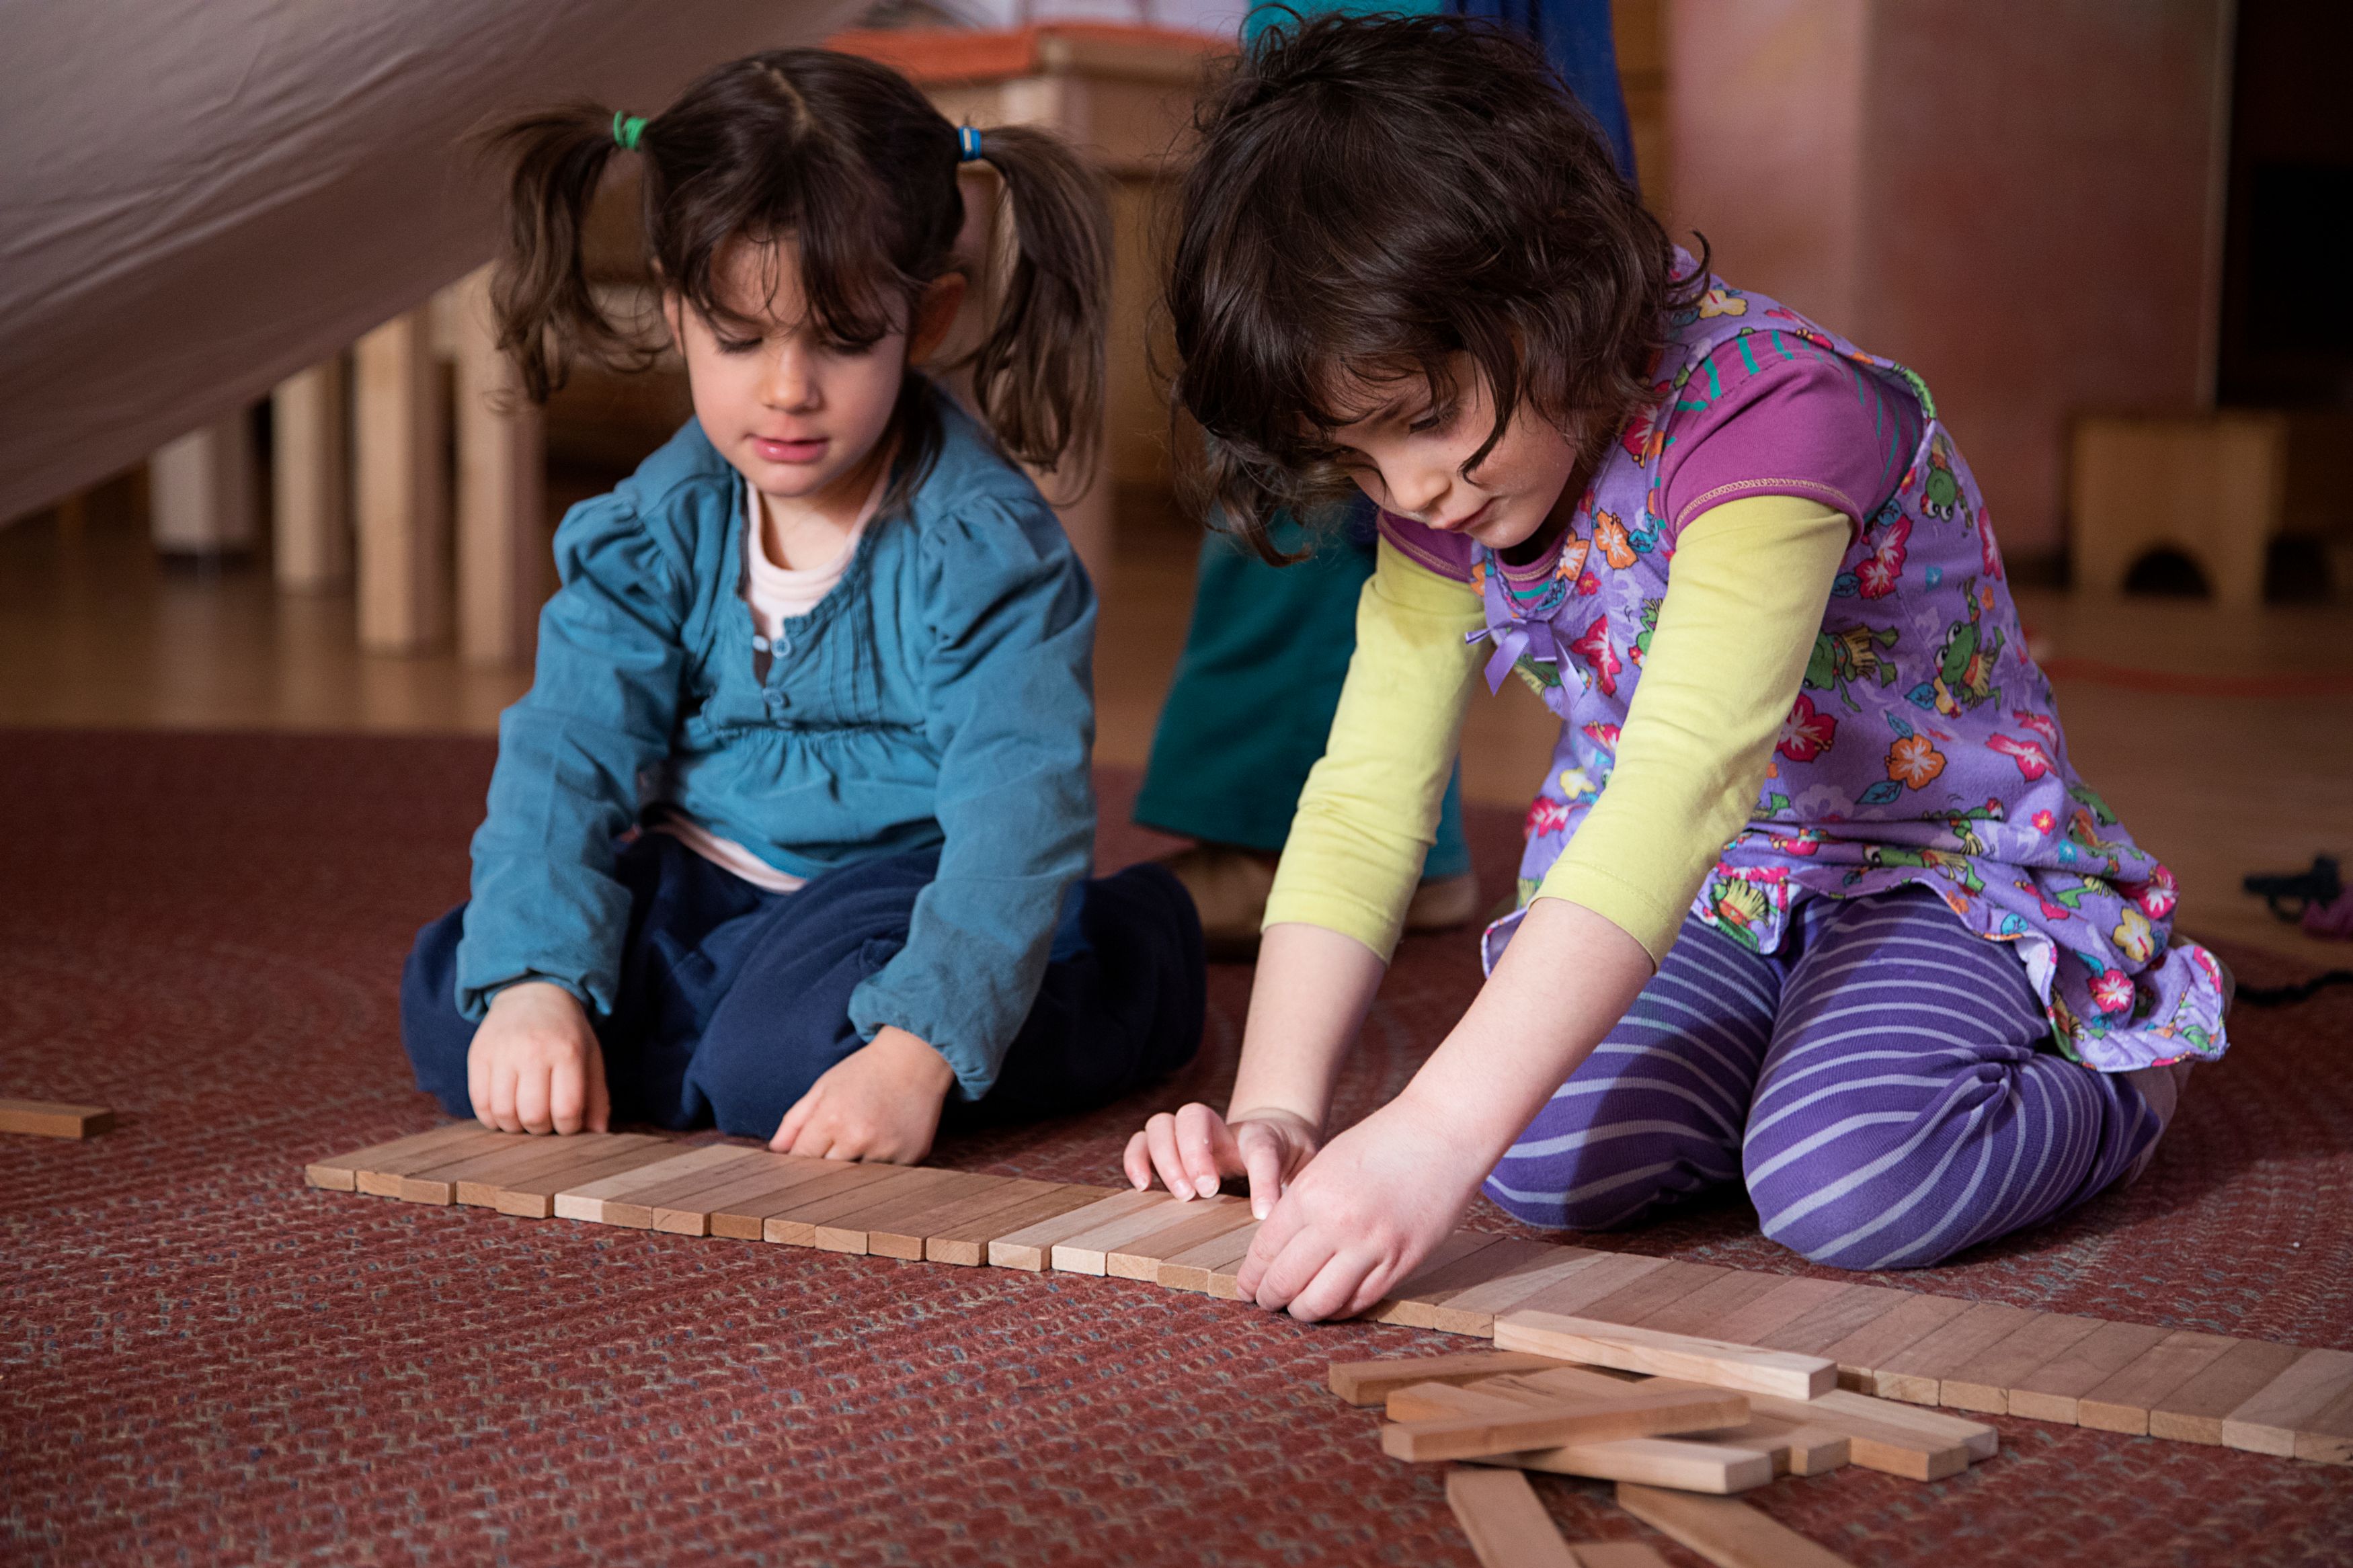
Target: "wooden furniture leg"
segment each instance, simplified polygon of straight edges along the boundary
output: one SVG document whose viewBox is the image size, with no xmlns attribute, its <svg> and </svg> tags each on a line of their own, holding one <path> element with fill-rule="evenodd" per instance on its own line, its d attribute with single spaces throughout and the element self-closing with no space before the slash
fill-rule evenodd
<svg viewBox="0 0 2353 1568">
<path fill-rule="evenodd" d="M 282 593 L 312 593 L 340 589 L 350 581 L 353 566 L 347 448 L 350 421 L 342 357 L 335 356 L 296 374 L 279 384 L 272 394 L 273 563 L 276 584 Z"/>
<path fill-rule="evenodd" d="M 525 398 L 511 361 L 498 349 L 484 268 L 456 286 L 450 316 L 457 349 L 456 425 L 459 649 L 465 662 L 483 668 L 527 664 L 533 657 L 536 617 L 552 580 L 552 556 L 544 532 L 544 442 L 543 412 Z"/>
<path fill-rule="evenodd" d="M 429 307 L 420 307 L 366 333 L 356 345 L 355 471 L 357 498 L 358 637 L 364 652 L 405 655 L 428 648 L 448 635 L 449 617 L 449 519 L 438 365 L 433 349 Z"/>
</svg>

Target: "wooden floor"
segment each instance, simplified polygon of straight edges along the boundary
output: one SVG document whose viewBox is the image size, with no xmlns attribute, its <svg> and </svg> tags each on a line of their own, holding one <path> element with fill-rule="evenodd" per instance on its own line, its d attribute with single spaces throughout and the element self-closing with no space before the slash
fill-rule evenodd
<svg viewBox="0 0 2353 1568">
<path fill-rule="evenodd" d="M 2239 889 L 2245 872 L 2300 868 L 2316 853 L 2334 853 L 2353 868 L 2353 604 L 2292 605 L 2239 614 L 2181 600 L 2089 601 L 2031 591 L 2019 595 L 2036 653 L 2052 668 L 2076 765 L 2180 878 L 2183 929 L 2255 944 L 2326 967 L 2353 963 L 2353 944 L 2308 940 Z M 147 546 L 133 489 L 121 483 L 96 491 L 77 519 L 50 513 L 0 531 L 0 725 L 493 733 L 498 712 L 527 687 L 526 671 L 469 669 L 449 654 L 390 659 L 359 655 L 350 596 L 281 597 L 260 563 L 203 567 L 161 562 Z M 1193 540 L 1154 519 L 1130 529 L 1106 582 L 1098 665 L 1101 760 L 1141 766 L 1185 631 L 1193 584 Z M 1517 681 L 1474 705 L 1463 752 L 1466 793 L 1475 801 L 1520 806 L 1529 800 L 1549 755 L 1556 727 Z"/>
</svg>

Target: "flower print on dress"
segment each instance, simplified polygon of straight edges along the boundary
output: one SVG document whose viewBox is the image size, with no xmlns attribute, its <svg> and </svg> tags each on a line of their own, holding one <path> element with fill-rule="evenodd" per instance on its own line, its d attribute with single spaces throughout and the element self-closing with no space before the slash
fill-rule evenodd
<svg viewBox="0 0 2353 1568">
<path fill-rule="evenodd" d="M 2036 900 L 2041 912 L 2044 919 L 2055 922 L 2066 921 L 2074 918 L 2073 911 L 2065 906 L 2052 900 L 2031 879 L 2019 879 L 2012 883 L 2017 889 Z"/>
<path fill-rule="evenodd" d="M 2041 809 L 2034 812 L 2031 819 L 2032 824 L 2038 832 L 2047 837 L 2052 833 L 2056 826 L 2055 816 L 2049 809 Z"/>
<path fill-rule="evenodd" d="M 2178 904 L 2178 889 L 2176 880 L 2169 868 L 2160 862 L 2152 866 L 2150 878 L 2145 882 L 2119 884 L 2119 890 L 2151 919 L 2164 919 Z"/>
<path fill-rule="evenodd" d="M 1895 683 L 1899 671 L 1888 653 L 1899 640 L 1900 633 L 1896 627 L 1873 628 L 1859 625 L 1818 634 L 1801 684 L 1806 689 L 1831 690 L 1851 712 L 1861 712 L 1861 707 L 1848 689 L 1854 683 L 1874 681 L 1882 689 Z"/>
<path fill-rule="evenodd" d="M 1598 746 L 1614 752 L 1618 745 L 1620 733 L 1620 726 L 1615 723 L 1597 722 L 1588 722 L 1582 726 L 1582 734 Z"/>
<path fill-rule="evenodd" d="M 1628 531 L 1617 514 L 1605 510 L 1597 513 L 1593 531 L 1593 542 L 1611 567 L 1621 570 L 1633 566 L 1638 557 L 1630 541 Z"/>
<path fill-rule="evenodd" d="M 1936 750 L 1927 736 L 1915 732 L 1895 738 L 1887 755 L 1886 768 L 1890 780 L 1917 791 L 1944 773 L 1947 758 Z"/>
<path fill-rule="evenodd" d="M 1989 736 L 1985 743 L 1988 748 L 2013 760 L 2026 782 L 2042 779 L 2052 770 L 2053 764 L 2042 742 L 2039 740 L 2008 736 L 1998 732 Z"/>
<path fill-rule="evenodd" d="M 2118 949 L 2136 964 L 2145 964 L 2155 955 L 2156 944 L 2150 920 L 2137 908 L 2126 903 L 2121 910 L 2118 922 L 2112 934 Z"/>
<path fill-rule="evenodd" d="M 1699 303 L 1697 314 L 1703 320 L 1719 317 L 1738 317 L 1747 314 L 1747 301 L 1738 290 L 1719 284 L 1707 289 Z"/>
<path fill-rule="evenodd" d="M 1810 763 L 1833 747 L 1838 723 L 1834 715 L 1817 711 L 1810 699 L 1800 692 L 1784 723 L 1777 742 L 1776 752 L 1798 763 Z"/>
<path fill-rule="evenodd" d="M 1606 696 L 1614 696 L 1617 689 L 1617 677 L 1624 668 L 1622 659 L 1609 638 L 1607 616 L 1598 616 L 1583 635 L 1567 646 L 1594 671 L 1599 689 Z"/>
<path fill-rule="evenodd" d="M 1635 410 L 1620 434 L 1620 442 L 1628 454 L 1638 465 L 1647 467 L 1654 462 L 1664 447 L 1664 421 L 1660 417 L 1664 406 L 1674 392 L 1678 384 L 1669 379 L 1655 384 L 1651 401 Z"/>
<path fill-rule="evenodd" d="M 1856 566 L 1853 576 L 1855 593 L 1862 598 L 1879 598 L 1893 594 L 1905 571 L 1913 523 L 1891 502 L 1866 530 L 1863 542 L 1869 552 Z"/>
<path fill-rule="evenodd" d="M 2111 1016 L 2128 1013 L 2135 1004 L 2135 990 L 2130 977 L 2122 969 L 2102 966 L 2090 984 L 2091 997 L 2103 1013 Z M 2096 963 L 2094 955 L 2084 954 L 2086 963 Z"/>
<path fill-rule="evenodd" d="M 1524 837 L 1527 839 L 1564 831 L 1567 826 L 1568 813 L 1566 804 L 1540 794 L 1531 804 L 1525 824 Z"/>
</svg>

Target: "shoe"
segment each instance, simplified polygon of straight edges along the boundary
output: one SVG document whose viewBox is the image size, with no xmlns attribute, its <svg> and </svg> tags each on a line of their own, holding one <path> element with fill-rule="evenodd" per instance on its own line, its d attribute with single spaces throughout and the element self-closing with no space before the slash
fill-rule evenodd
<svg viewBox="0 0 2353 1568">
<path fill-rule="evenodd" d="M 1200 843 L 1162 858 L 1157 862 L 1174 875 L 1190 895 L 1200 919 L 1206 958 L 1211 962 L 1249 962 L 1256 957 L 1265 909 L 1274 879 L 1274 857 L 1232 846 Z"/>
</svg>

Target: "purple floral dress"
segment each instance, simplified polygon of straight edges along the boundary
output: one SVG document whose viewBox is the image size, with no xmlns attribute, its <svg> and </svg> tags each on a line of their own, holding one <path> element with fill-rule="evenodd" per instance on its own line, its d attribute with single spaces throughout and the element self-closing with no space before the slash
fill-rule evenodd
<svg viewBox="0 0 2353 1568">
<path fill-rule="evenodd" d="M 1697 307 L 1678 313 L 1657 374 L 1657 402 L 1630 422 L 1580 503 L 1551 580 L 1531 599 L 1506 591 L 1493 555 L 1482 550 L 1471 574 L 1485 600 L 1492 686 L 1516 668 L 1564 722 L 1554 761 L 1529 816 L 1517 910 L 1488 929 L 1484 951 L 1491 968 L 1539 884 L 1604 788 L 1669 579 L 1676 542 L 1661 504 L 1662 456 L 1674 440 L 1685 383 L 1713 353 L 1750 334 L 1782 334 L 1841 356 L 1919 407 L 1922 431 L 1906 472 L 1843 558 L 1810 661 L 1749 824 L 1727 847 L 1693 904 L 1696 917 L 1755 952 L 1777 950 L 1799 900 L 1862 896 L 1915 883 L 1934 889 L 1971 933 L 2012 947 L 2044 1002 L 2058 1048 L 2086 1067 L 2114 1072 L 2224 1051 L 2221 972 L 2210 952 L 2170 935 L 2175 882 L 2072 770 L 2048 681 L 2027 651 L 1982 497 L 1926 386 L 1910 371 L 1863 352 L 1767 298 L 1711 280 Z"/>
</svg>

